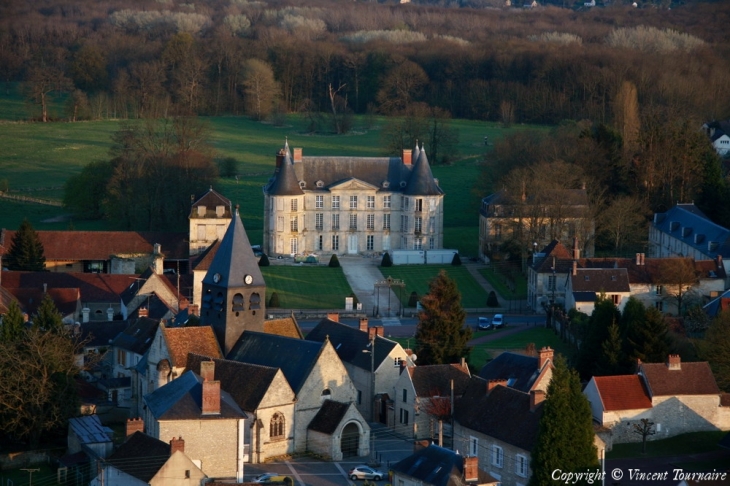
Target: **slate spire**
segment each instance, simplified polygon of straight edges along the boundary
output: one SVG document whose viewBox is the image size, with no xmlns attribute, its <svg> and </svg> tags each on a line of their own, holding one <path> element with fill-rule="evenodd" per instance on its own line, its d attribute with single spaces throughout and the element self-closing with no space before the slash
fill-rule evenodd
<svg viewBox="0 0 730 486">
<path fill-rule="evenodd" d="M 292 159 L 287 140 L 283 149 L 281 150 L 279 155 L 284 155 L 279 168 L 278 166 L 273 179 L 265 191 L 270 195 L 278 196 L 295 195 L 303 195 L 304 193 L 299 184 Z"/>
<path fill-rule="evenodd" d="M 420 195 L 424 196 L 435 195 L 440 195 L 444 193 L 438 186 L 433 176 L 426 154 L 425 147 L 421 147 L 419 151 L 407 185 L 403 193 L 406 195 Z"/>
</svg>

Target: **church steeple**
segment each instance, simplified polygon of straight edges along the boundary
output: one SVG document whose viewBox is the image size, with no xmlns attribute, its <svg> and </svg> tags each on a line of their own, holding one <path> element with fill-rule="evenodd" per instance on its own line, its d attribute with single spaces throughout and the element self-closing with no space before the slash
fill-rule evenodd
<svg viewBox="0 0 730 486">
<path fill-rule="evenodd" d="M 216 254 L 202 283 L 201 322 L 212 326 L 224 353 L 230 351 L 245 329 L 262 332 L 265 315 L 265 301 L 266 289 L 264 280 L 236 207 L 234 216 L 220 244 Z"/>
</svg>

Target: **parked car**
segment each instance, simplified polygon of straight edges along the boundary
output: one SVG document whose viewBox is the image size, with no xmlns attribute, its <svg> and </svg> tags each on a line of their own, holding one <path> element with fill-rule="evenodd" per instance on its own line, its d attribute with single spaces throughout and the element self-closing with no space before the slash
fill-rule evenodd
<svg viewBox="0 0 730 486">
<path fill-rule="evenodd" d="M 381 480 L 387 476 L 384 472 L 371 468 L 365 465 L 361 465 L 352 469 L 348 472 L 348 476 L 351 480 L 364 479 L 371 479 L 377 481 Z"/>
<path fill-rule="evenodd" d="M 477 326 L 478 330 L 489 330 L 493 329 L 493 326 L 488 317 L 479 317 L 478 320 L 478 324 Z"/>
<path fill-rule="evenodd" d="M 291 479 L 287 476 L 278 474 L 278 473 L 267 472 L 254 477 L 252 483 L 259 483 L 284 482 L 290 485 Z M 289 479 L 289 481 L 286 480 Z"/>
<path fill-rule="evenodd" d="M 494 327 L 496 329 L 504 327 L 505 324 L 504 319 L 502 314 L 495 314 L 495 315 L 492 319 L 492 324 Z"/>
</svg>

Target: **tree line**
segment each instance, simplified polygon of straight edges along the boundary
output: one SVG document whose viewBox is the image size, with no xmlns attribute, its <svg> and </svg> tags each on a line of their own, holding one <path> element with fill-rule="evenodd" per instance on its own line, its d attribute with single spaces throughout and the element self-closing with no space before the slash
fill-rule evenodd
<svg viewBox="0 0 730 486">
<path fill-rule="evenodd" d="M 721 20 L 730 7 L 723 3 L 691 3 L 672 10 L 633 8 L 623 4 L 582 12 L 553 7 L 530 10 L 502 8 L 447 8 L 434 6 L 357 3 L 332 7 L 326 0 L 303 8 L 282 2 L 214 1 L 203 4 L 150 2 L 132 7 L 117 0 L 94 2 L 50 0 L 6 3 L 0 10 L 0 80 L 21 83 L 27 98 L 37 105 L 36 118 L 48 121 L 48 99 L 61 93 L 67 94 L 65 119 L 136 118 L 167 116 L 178 113 L 205 115 L 242 114 L 265 118 L 292 112 L 330 113 L 323 130 L 342 131 L 338 119 L 348 113 L 402 114 L 412 103 L 423 103 L 455 117 L 525 123 L 557 123 L 565 119 L 610 123 L 622 117 L 615 109 L 626 81 L 635 85 L 639 103 L 706 120 L 726 116 L 730 108 L 726 32 Z"/>
</svg>

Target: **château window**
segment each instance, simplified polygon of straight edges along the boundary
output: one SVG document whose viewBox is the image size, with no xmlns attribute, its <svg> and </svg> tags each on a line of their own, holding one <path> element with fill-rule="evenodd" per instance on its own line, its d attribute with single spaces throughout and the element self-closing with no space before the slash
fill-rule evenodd
<svg viewBox="0 0 730 486">
<path fill-rule="evenodd" d="M 339 214 L 332 214 L 332 230 L 334 231 L 339 230 L 340 226 L 340 219 Z"/>
<path fill-rule="evenodd" d="M 357 209 L 358 205 L 358 197 L 356 196 L 350 196 L 350 203 L 349 205 L 350 209 Z"/>
<path fill-rule="evenodd" d="M 383 215 L 383 229 L 385 230 L 389 230 L 391 225 L 391 214 L 388 213 Z"/>
<path fill-rule="evenodd" d="M 332 250 L 334 251 L 338 251 L 339 249 L 339 236 L 337 235 L 333 235 L 332 238 Z"/>
<path fill-rule="evenodd" d="M 374 209 L 375 207 L 375 196 L 367 196 L 367 208 L 370 209 Z"/>
<path fill-rule="evenodd" d="M 383 196 L 383 207 L 386 208 L 391 208 L 391 196 L 389 195 L 385 195 L 387 196 Z"/>
<path fill-rule="evenodd" d="M 502 448 L 498 446 L 494 445 L 492 451 L 492 463 L 495 467 L 502 468 L 503 466 L 504 453 Z"/>
<path fill-rule="evenodd" d="M 323 207 L 323 195 L 316 195 L 315 198 L 315 205 L 316 209 L 322 209 Z"/>
<path fill-rule="evenodd" d="M 316 213 L 315 216 L 315 229 L 319 231 L 323 230 L 323 213 Z"/>
<path fill-rule="evenodd" d="M 423 199 L 422 199 L 418 198 L 420 199 L 415 199 L 415 211 L 417 212 L 421 212 L 423 209 Z"/>
<path fill-rule="evenodd" d="M 368 235 L 366 240 L 367 250 L 369 251 L 373 251 L 374 247 L 374 236 L 372 235 Z"/>
<path fill-rule="evenodd" d="M 357 228 L 357 214 L 350 214 L 349 221 L 349 229 L 354 230 L 358 229 Z"/>
<path fill-rule="evenodd" d="M 298 200 L 296 199 L 292 199 L 291 202 L 291 210 L 292 212 L 296 212 L 298 209 Z"/>
<path fill-rule="evenodd" d="M 339 209 L 340 207 L 340 196 L 338 195 L 336 196 L 332 196 L 332 209 Z"/>
<path fill-rule="evenodd" d="M 375 215 L 373 214 L 368 214 L 367 217 L 367 229 L 370 230 L 374 230 L 375 228 Z"/>
<path fill-rule="evenodd" d="M 276 412 L 272 418 L 270 424 L 270 438 L 283 438 L 285 433 L 285 419 L 283 414 Z"/>
</svg>

